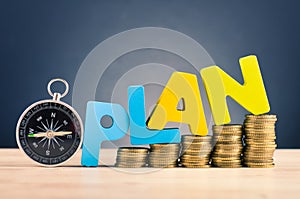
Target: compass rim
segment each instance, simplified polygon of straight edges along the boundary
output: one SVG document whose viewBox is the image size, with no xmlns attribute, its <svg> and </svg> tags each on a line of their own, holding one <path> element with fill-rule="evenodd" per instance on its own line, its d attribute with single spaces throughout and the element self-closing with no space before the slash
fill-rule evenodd
<svg viewBox="0 0 300 199">
<path fill-rule="evenodd" d="M 16 140 L 18 147 L 23 153 L 27 157 L 36 164 L 40 166 L 47 167 L 55 167 L 60 166 L 66 163 L 74 157 L 82 147 L 84 130 L 82 121 L 80 116 L 76 110 L 71 106 L 68 104 L 64 102 L 50 99 L 45 99 L 47 100 L 43 100 L 37 101 L 32 104 L 25 109 L 20 116 L 16 127 Z M 26 154 L 20 142 L 19 132 L 20 130 L 20 126 L 21 122 L 27 113 L 34 107 L 40 104 L 46 103 L 48 102 L 60 104 L 67 107 L 67 108 L 71 110 L 72 113 L 74 113 L 75 117 L 78 119 L 80 127 L 81 132 L 80 135 L 80 142 L 77 148 L 74 153 L 65 160 L 59 163 L 55 164 L 44 164 L 40 162 L 36 161 Z"/>
</svg>

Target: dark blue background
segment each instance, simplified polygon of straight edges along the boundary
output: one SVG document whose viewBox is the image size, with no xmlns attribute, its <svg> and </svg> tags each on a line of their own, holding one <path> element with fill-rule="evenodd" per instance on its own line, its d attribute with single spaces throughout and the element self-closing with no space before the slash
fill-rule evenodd
<svg viewBox="0 0 300 199">
<path fill-rule="evenodd" d="M 298 1 L 213 1 L 159 1 L 155 0 L 147 1 L 140 0 L 98 1 L 53 0 L 21 1 L 8 0 L 10 1 L 0 1 L 0 55 L 1 77 L 0 81 L 1 103 L 1 128 L 0 147 L 16 147 L 15 136 L 15 126 L 19 116 L 26 107 L 36 100 L 48 98 L 46 85 L 52 77 L 64 77 L 72 86 L 79 66 L 87 55 L 98 43 L 115 34 L 133 28 L 150 26 L 174 29 L 190 36 L 203 45 L 216 63 L 238 80 L 242 80 L 237 59 L 249 54 L 257 54 L 259 58 L 262 72 L 267 90 L 272 112 L 278 115 L 279 121 L 277 126 L 278 144 L 281 148 L 300 148 L 298 125 L 300 111 L 299 106 L 299 76 L 300 68 L 299 59 L 300 51 L 299 47 L 300 35 L 299 21 L 300 17 Z M 64 100 L 71 104 L 71 94 Z"/>
</svg>

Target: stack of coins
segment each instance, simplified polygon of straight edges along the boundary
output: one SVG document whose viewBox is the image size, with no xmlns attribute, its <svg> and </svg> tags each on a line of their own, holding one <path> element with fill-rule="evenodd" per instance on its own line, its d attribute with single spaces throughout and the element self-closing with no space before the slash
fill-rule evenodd
<svg viewBox="0 0 300 199">
<path fill-rule="evenodd" d="M 212 140 L 212 136 L 205 136 L 187 135 L 183 135 L 182 138 L 182 154 L 180 158 L 180 163 L 183 167 L 194 168 L 205 168 L 210 167 L 210 156 L 212 148 L 211 142 Z"/>
<path fill-rule="evenodd" d="M 247 115 L 244 122 L 245 136 L 245 142 L 246 146 L 244 152 L 244 162 L 245 166 L 256 168 L 267 168 L 274 167 L 273 154 L 277 146 L 275 140 L 276 139 L 275 132 L 275 124 L 277 120 L 276 115 Z"/>
<path fill-rule="evenodd" d="M 116 167 L 131 168 L 137 168 L 144 167 L 146 166 L 149 152 L 149 150 L 148 148 L 138 147 L 120 147 L 117 152 L 116 164 L 115 165 Z"/>
<path fill-rule="evenodd" d="M 150 167 L 161 168 L 171 168 L 176 167 L 178 163 L 178 159 L 180 148 L 180 144 L 150 144 L 149 164 Z"/>
<path fill-rule="evenodd" d="M 242 125 L 222 125 L 216 126 L 217 125 L 213 126 L 214 140 L 216 144 L 215 145 L 214 150 L 212 154 L 212 162 L 213 166 L 225 168 L 237 168 L 242 166 L 242 152 L 243 148 L 242 137 L 243 136 Z"/>
</svg>

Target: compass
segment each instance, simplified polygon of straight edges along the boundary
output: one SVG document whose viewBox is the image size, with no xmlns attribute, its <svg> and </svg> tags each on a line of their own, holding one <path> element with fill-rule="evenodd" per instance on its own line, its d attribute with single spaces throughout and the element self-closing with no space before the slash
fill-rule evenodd
<svg viewBox="0 0 300 199">
<path fill-rule="evenodd" d="M 31 159 L 37 163 L 44 166 L 56 166 L 61 164 L 73 157 L 80 148 L 82 143 L 83 125 L 78 113 L 69 105 L 59 100 L 66 95 L 68 91 L 68 83 L 62 79 L 52 79 L 48 85 L 48 92 L 54 99 L 44 100 L 36 102 L 27 108 L 21 115 L 16 128 L 16 137 L 19 148 Z M 57 93 L 52 93 L 51 88 L 51 84 L 58 81 L 65 83 L 66 90 L 63 94 Z"/>
</svg>

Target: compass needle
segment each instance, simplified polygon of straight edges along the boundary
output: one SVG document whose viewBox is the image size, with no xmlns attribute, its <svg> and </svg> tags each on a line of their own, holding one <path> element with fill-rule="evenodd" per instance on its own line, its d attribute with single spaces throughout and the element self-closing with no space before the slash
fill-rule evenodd
<svg viewBox="0 0 300 199">
<path fill-rule="evenodd" d="M 68 135 L 72 134 L 72 131 L 62 131 L 58 132 L 53 132 L 53 135 L 56 136 L 61 136 Z"/>
</svg>

